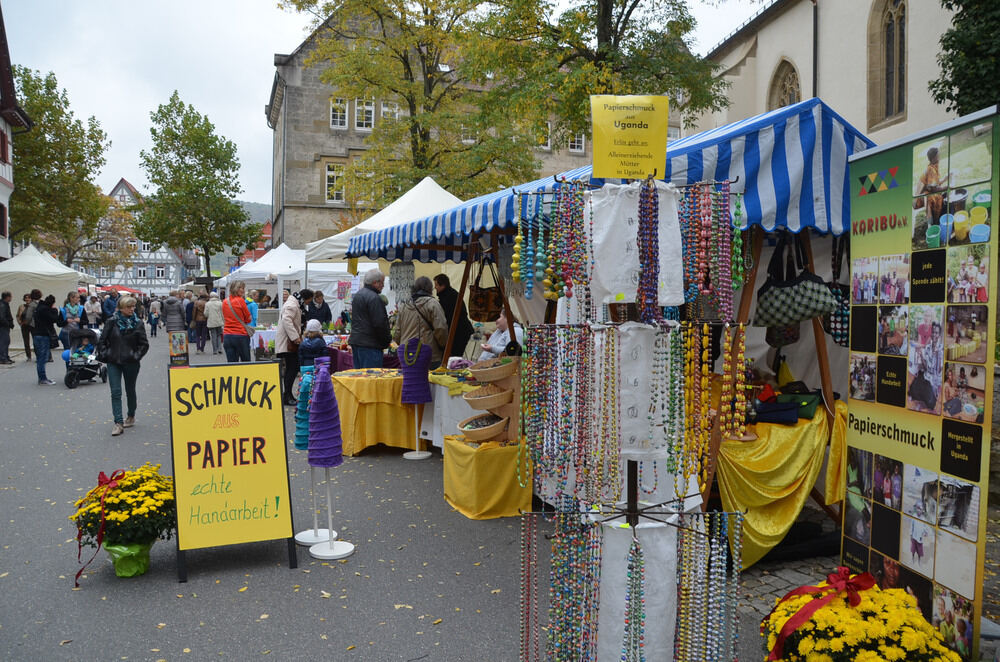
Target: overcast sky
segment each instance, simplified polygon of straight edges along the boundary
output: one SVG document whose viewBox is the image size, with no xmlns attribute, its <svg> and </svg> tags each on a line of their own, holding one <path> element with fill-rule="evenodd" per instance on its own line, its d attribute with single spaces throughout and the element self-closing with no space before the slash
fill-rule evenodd
<svg viewBox="0 0 1000 662">
<path fill-rule="evenodd" d="M 271 204 L 272 133 L 263 116 L 274 76 L 273 53 L 291 53 L 308 34 L 309 16 L 280 11 L 275 0 L 0 0 L 12 62 L 46 73 L 52 71 L 69 95 L 71 106 L 78 117 L 96 116 L 112 142 L 106 165 L 97 182 L 106 192 L 123 176 L 145 193 L 150 192 L 139 164 L 139 151 L 150 147 L 150 112 L 167 100 L 176 88 L 182 100 L 213 121 L 217 133 L 237 143 L 241 165 L 242 200 Z M 697 52 L 704 54 L 762 6 L 761 0 L 727 0 L 718 8 L 692 0 L 692 8 L 700 24 L 695 37 Z"/>
</svg>

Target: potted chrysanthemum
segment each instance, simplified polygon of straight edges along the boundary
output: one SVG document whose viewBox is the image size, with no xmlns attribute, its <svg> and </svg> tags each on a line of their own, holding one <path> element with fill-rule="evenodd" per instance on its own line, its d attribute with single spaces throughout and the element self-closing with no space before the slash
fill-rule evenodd
<svg viewBox="0 0 1000 662">
<path fill-rule="evenodd" d="M 159 472 L 160 466 L 147 463 L 138 468 L 116 471 L 109 478 L 102 471 L 97 485 L 75 503 L 77 510 L 70 518 L 78 527 L 78 544 L 100 548 L 102 544 L 111 557 L 116 573 L 119 577 L 129 577 L 144 574 L 149 568 L 149 550 L 157 539 L 169 539 L 176 526 L 176 510 L 172 477 Z"/>
<path fill-rule="evenodd" d="M 767 659 L 794 662 L 873 662 L 885 660 L 907 662 L 961 662 L 959 654 L 947 648 L 939 633 L 924 617 L 918 606 L 915 598 L 902 589 L 881 589 L 867 573 L 851 576 L 845 567 L 828 576 L 828 581 L 794 590 L 779 602 L 762 623 L 761 631 L 766 643 Z"/>
</svg>

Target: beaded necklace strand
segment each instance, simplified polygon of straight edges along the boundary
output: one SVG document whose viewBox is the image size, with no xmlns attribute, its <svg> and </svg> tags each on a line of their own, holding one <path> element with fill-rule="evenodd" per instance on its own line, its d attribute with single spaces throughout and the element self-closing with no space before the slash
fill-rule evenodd
<svg viewBox="0 0 1000 662">
<path fill-rule="evenodd" d="M 627 556 L 626 569 L 625 616 L 624 633 L 621 658 L 622 662 L 645 662 L 644 640 L 645 628 L 645 597 L 644 593 L 645 567 L 644 555 L 637 536 L 633 535 Z"/>
<path fill-rule="evenodd" d="M 639 222 L 637 234 L 637 240 L 639 256 L 639 276 L 636 300 L 638 306 L 640 321 L 651 324 L 663 319 L 658 304 L 659 262 L 659 198 L 654 180 L 650 178 L 640 186 L 639 207 Z"/>
</svg>

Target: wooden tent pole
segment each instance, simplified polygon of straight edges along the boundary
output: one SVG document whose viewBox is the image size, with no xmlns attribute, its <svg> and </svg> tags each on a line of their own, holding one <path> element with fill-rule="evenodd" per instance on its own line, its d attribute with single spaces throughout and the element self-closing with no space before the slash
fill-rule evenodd
<svg viewBox="0 0 1000 662">
<path fill-rule="evenodd" d="M 446 368 L 448 360 L 451 355 L 451 349 L 455 338 L 461 310 L 461 306 L 464 301 L 465 292 L 467 287 L 472 264 L 474 260 L 475 254 L 476 234 L 470 236 L 469 249 L 461 284 L 456 303 L 452 316 L 447 339 L 443 354 L 443 364 Z"/>
<path fill-rule="evenodd" d="M 496 272 L 496 286 L 499 288 L 503 301 L 505 317 L 508 321 L 508 327 L 510 330 L 510 337 L 512 341 L 516 341 L 516 335 L 513 330 L 512 324 L 513 316 L 505 286 L 502 278 L 499 273 L 499 243 L 497 230 L 493 230 L 490 235 L 491 241 L 490 252 L 492 255 Z"/>
<path fill-rule="evenodd" d="M 831 432 L 834 420 L 834 401 L 830 366 L 825 334 L 820 318 L 812 318 L 812 324 L 820 372 L 824 406 L 828 413 Z M 808 229 L 799 233 L 806 259 L 806 265 L 810 272 L 816 274 Z"/>
</svg>

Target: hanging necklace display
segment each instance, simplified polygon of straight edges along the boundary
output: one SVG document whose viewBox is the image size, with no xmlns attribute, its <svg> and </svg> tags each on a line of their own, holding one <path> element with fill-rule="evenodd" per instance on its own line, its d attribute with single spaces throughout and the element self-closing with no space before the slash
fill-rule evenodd
<svg viewBox="0 0 1000 662">
<path fill-rule="evenodd" d="M 628 552 L 626 568 L 625 621 L 621 660 L 625 662 L 645 662 L 644 642 L 645 626 L 645 598 L 644 591 L 645 567 L 643 551 L 633 528 L 633 536 Z"/>
<path fill-rule="evenodd" d="M 659 199 L 655 182 L 650 176 L 640 188 L 639 203 L 639 222 L 637 236 L 639 259 L 639 277 L 636 298 L 640 321 L 649 325 L 663 319 L 658 305 L 659 295 Z"/>
<path fill-rule="evenodd" d="M 594 475 L 592 479 L 598 488 L 595 495 L 611 502 L 617 501 L 621 494 L 621 446 L 620 359 L 618 329 L 613 327 L 604 327 L 601 331 L 601 362 L 599 376 L 601 386 L 599 407 L 600 415 L 599 431 L 595 441 L 595 450 L 592 465 Z"/>
<path fill-rule="evenodd" d="M 710 411 L 711 393 L 711 387 L 709 379 L 710 365 L 710 348 L 711 332 L 708 323 L 703 323 L 701 337 L 700 387 L 699 394 L 700 399 L 699 410 L 699 434 L 697 448 L 699 491 L 703 493 L 706 491 L 708 478 L 710 437 L 712 423 Z"/>
<path fill-rule="evenodd" d="M 600 527 L 581 515 L 577 508 L 564 504 L 553 517 L 555 528 L 551 541 L 549 596 L 549 623 L 545 660 L 559 662 L 574 662 L 597 659 L 598 610 L 600 598 L 602 532 Z"/>
<path fill-rule="evenodd" d="M 540 660 L 538 596 L 538 575 L 537 514 L 525 513 L 521 515 L 520 542 L 520 609 L 519 622 L 520 660 L 535 661 Z"/>
</svg>

